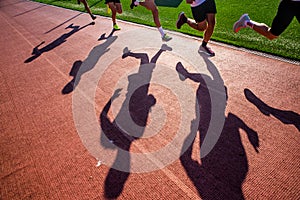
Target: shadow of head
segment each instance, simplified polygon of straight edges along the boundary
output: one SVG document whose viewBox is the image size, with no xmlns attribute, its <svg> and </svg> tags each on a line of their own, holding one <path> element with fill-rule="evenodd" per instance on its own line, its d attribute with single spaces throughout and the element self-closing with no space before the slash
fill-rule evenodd
<svg viewBox="0 0 300 200">
<path fill-rule="evenodd" d="M 69 75 L 74 77 L 70 82 L 65 85 L 65 86 L 62 90 L 62 94 L 68 94 L 72 92 L 72 90 L 73 92 L 76 86 L 75 81 L 75 80 L 79 70 L 82 64 L 82 61 L 80 60 L 78 60 L 74 62 L 70 72 Z"/>
<path fill-rule="evenodd" d="M 156 104 L 156 98 L 151 94 L 145 94 L 145 93 L 144 89 L 149 86 L 142 86 L 134 92 L 130 99 L 129 106 L 129 110 L 131 118 L 134 122 L 136 124 L 139 126 L 144 127 L 147 125 L 148 117 L 152 107 Z"/>
</svg>

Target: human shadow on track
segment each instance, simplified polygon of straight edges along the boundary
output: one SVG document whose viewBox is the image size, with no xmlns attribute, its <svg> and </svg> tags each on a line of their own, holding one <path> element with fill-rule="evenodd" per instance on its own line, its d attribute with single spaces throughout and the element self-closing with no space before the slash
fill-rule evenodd
<svg viewBox="0 0 300 200">
<path fill-rule="evenodd" d="M 112 37 L 115 31 L 118 31 L 114 29 L 113 28 L 111 32 L 107 37 L 106 35 L 105 37 L 106 33 L 103 33 L 98 39 L 98 41 L 104 40 L 110 38 L 108 37 Z"/>
<path fill-rule="evenodd" d="M 181 163 L 190 179 L 193 183 L 197 190 L 199 195 L 203 199 L 215 200 L 222 199 L 239 200 L 244 199 L 242 188 L 242 184 L 246 177 L 249 167 L 246 153 L 241 140 L 239 129 L 243 129 L 246 133 L 251 144 L 257 153 L 259 145 L 258 134 L 244 123 L 239 117 L 231 113 L 225 116 L 225 108 L 224 113 L 225 121 L 223 129 L 217 142 L 209 154 L 203 157 L 200 162 L 192 158 L 193 144 L 195 141 L 195 133 L 191 133 L 185 140 L 183 147 L 189 144 L 191 139 L 193 141 L 187 151 L 183 152 L 180 158 Z M 196 96 L 199 105 L 200 113 L 200 119 L 198 125 L 194 119 L 191 124 L 191 130 L 197 130 L 196 126 L 200 135 L 200 139 L 199 146 L 201 155 L 201 144 L 207 133 L 210 123 L 212 115 L 211 108 L 210 95 L 206 83 L 203 78 L 206 74 L 194 73 L 189 73 L 183 66 L 176 68 L 179 73 L 186 78 L 190 79 L 200 84 L 197 91 Z M 203 57 L 210 73 L 217 70 L 215 66 L 207 57 Z M 213 78 L 216 74 L 212 74 Z"/>
<path fill-rule="evenodd" d="M 85 10 L 85 8 L 83 8 L 83 10 L 81 12 L 70 18 L 58 25 L 52 28 L 44 33 L 45 34 L 49 33 L 63 25 L 72 20 L 83 14 L 84 14 Z M 90 8 L 94 7 L 94 6 L 102 1 L 103 0 L 99 0 L 101 1 L 98 1 L 94 3 L 91 5 L 89 5 Z"/>
<path fill-rule="evenodd" d="M 37 7 L 30 10 L 28 10 L 22 13 L 20 13 L 16 15 L 13 16 L 16 17 L 32 12 L 36 10 L 44 7 L 48 5 L 41 5 Z"/>
<path fill-rule="evenodd" d="M 38 48 L 45 43 L 44 41 L 42 42 L 33 49 L 32 54 L 33 56 L 25 60 L 24 63 L 28 63 L 31 62 L 40 56 L 44 53 L 54 49 L 62 44 L 67 41 L 67 39 L 75 33 L 87 27 L 88 26 L 96 24 L 94 23 L 96 22 L 92 22 L 88 24 L 81 27 L 79 26 L 75 26 L 72 24 L 65 28 L 68 29 L 72 29 L 71 31 L 62 35 L 58 38 L 40 49 Z"/>
<path fill-rule="evenodd" d="M 105 181 L 104 189 L 106 198 L 117 198 L 122 192 L 126 181 L 130 174 L 130 148 L 133 142 L 142 137 L 146 127 L 148 116 L 152 106 L 156 105 L 156 100 L 154 96 L 148 93 L 153 71 L 156 66 L 156 61 L 163 52 L 170 49 L 170 48 L 164 45 L 149 62 L 149 56 L 145 53 L 134 53 L 125 48 L 123 54 L 122 58 L 133 57 L 141 60 L 138 72 L 128 76 L 128 83 L 125 100 L 123 102 L 120 110 L 113 121 L 109 119 L 108 114 L 113 100 L 119 96 L 120 90 L 116 90 L 114 94 L 103 109 L 100 115 L 100 122 L 102 131 L 101 136 L 101 144 L 107 148 L 118 148 L 117 154 L 113 164 L 109 171 Z M 132 131 L 132 127 L 128 127 L 133 121 L 139 128 Z"/>
<path fill-rule="evenodd" d="M 267 116 L 268 116 L 272 115 L 283 123 L 286 124 L 290 124 L 294 125 L 297 129 L 299 132 L 300 130 L 300 115 L 297 113 L 293 111 L 289 111 L 277 109 L 272 107 L 268 105 L 260 99 L 250 90 L 246 88 L 244 91 L 245 96 L 249 102 L 250 102 L 256 106 L 260 111 L 262 113 Z"/>
<path fill-rule="evenodd" d="M 53 0 L 51 1 L 50 1 L 46 4 L 36 4 L 36 5 L 40 5 L 36 7 L 31 9 L 15 15 L 13 16 L 16 17 L 26 14 L 27 14 L 36 10 L 42 8 L 46 6 L 50 6 L 48 5 L 47 4 L 50 4 L 58 0 Z"/>
<path fill-rule="evenodd" d="M 70 18 L 58 25 L 45 32 L 44 34 L 47 34 L 62 26 L 72 20 L 83 14 L 84 13 L 79 13 L 74 16 Z"/>
<path fill-rule="evenodd" d="M 117 37 L 118 36 L 111 36 L 113 37 L 109 37 L 106 41 L 101 44 L 94 47 L 90 52 L 88 56 L 84 61 L 78 60 L 74 62 L 70 72 L 69 75 L 74 77 L 73 78 L 69 83 L 68 82 L 62 90 L 62 94 L 68 94 L 72 92 L 76 87 L 79 83 L 83 74 L 93 69 L 97 63 L 100 57 L 104 55 L 105 53 L 109 51 L 109 47 L 112 43 L 116 41 Z"/>
<path fill-rule="evenodd" d="M 70 82 L 66 84 L 64 88 L 62 90 L 62 94 L 68 94 L 72 92 L 75 88 L 81 78 L 78 75 L 78 72 L 82 64 L 82 61 L 80 60 L 78 60 L 74 62 L 70 72 L 69 75 L 72 76 L 73 76 L 73 78 Z M 76 78 L 78 80 L 77 83 L 75 86 L 75 82 Z M 78 76 L 78 79 L 77 78 Z"/>
</svg>

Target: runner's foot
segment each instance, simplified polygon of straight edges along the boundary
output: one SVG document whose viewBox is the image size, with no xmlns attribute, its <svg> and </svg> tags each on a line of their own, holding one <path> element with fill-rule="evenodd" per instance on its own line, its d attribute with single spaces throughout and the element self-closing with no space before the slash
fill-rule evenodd
<svg viewBox="0 0 300 200">
<path fill-rule="evenodd" d="M 92 20 L 95 20 L 96 18 L 96 16 L 95 15 L 91 15 Z"/>
<path fill-rule="evenodd" d="M 248 27 L 247 26 L 247 22 L 251 21 L 250 20 L 250 16 L 249 18 L 248 14 L 243 14 L 238 21 L 235 22 L 233 28 L 234 32 L 236 33 L 242 28 Z"/>
<path fill-rule="evenodd" d="M 113 29 L 117 31 L 117 30 L 121 30 L 121 29 L 116 23 L 113 27 Z"/>
<path fill-rule="evenodd" d="M 176 23 L 176 26 L 179 30 L 183 24 L 187 22 L 187 18 L 184 13 L 185 12 L 181 12 L 178 16 L 178 19 Z"/>
<path fill-rule="evenodd" d="M 199 48 L 198 52 L 200 52 L 198 53 L 204 52 L 210 56 L 215 56 L 215 52 L 210 48 L 206 46 L 201 45 Z"/>
<path fill-rule="evenodd" d="M 130 5 L 131 10 L 132 9 L 138 5 L 135 5 L 135 0 L 133 0 L 131 4 Z"/>
<path fill-rule="evenodd" d="M 167 42 L 171 40 L 173 38 L 171 37 L 166 34 L 164 34 L 164 36 L 162 38 L 163 41 Z"/>
</svg>

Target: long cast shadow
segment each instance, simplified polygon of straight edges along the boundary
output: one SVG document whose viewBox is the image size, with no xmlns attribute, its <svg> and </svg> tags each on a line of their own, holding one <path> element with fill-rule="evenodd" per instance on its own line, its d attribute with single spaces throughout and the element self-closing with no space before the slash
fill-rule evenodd
<svg viewBox="0 0 300 200">
<path fill-rule="evenodd" d="M 94 47 L 91 51 L 88 56 L 84 61 L 78 60 L 74 62 L 70 72 L 69 75 L 74 77 L 73 78 L 70 82 L 66 84 L 62 90 L 62 94 L 68 94 L 72 92 L 76 87 L 79 83 L 83 74 L 93 69 L 97 63 L 100 57 L 104 55 L 105 53 L 109 51 L 109 47 L 117 38 L 117 36 L 111 36 L 113 37 L 109 37 L 106 41 L 101 44 Z"/>
<path fill-rule="evenodd" d="M 258 152 L 259 142 L 257 133 L 249 127 L 237 116 L 231 113 L 225 116 L 225 109 L 224 111 L 225 123 L 220 136 L 214 147 L 208 155 L 202 158 L 200 163 L 192 158 L 193 144 L 184 152 L 180 158 L 181 163 L 190 179 L 197 189 L 199 196 L 203 199 L 223 199 L 233 200 L 236 199 L 244 199 L 242 188 L 242 184 L 248 171 L 248 162 L 245 150 L 242 143 L 239 129 L 245 130 L 249 140 L 256 152 Z M 197 130 L 193 128 L 198 126 L 198 133 L 200 134 L 200 139 L 199 148 L 206 135 L 209 127 L 212 114 L 211 109 L 211 102 L 208 88 L 204 78 L 205 74 L 195 73 L 189 73 L 180 63 L 176 68 L 181 75 L 198 83 L 199 85 L 196 95 L 198 101 L 200 112 L 200 116 L 199 124 L 196 124 L 197 120 L 192 121 L 191 126 L 191 130 Z M 206 63 L 208 69 L 212 76 L 212 77 L 218 76 L 217 70 L 213 63 L 206 57 L 203 57 Z M 191 137 L 194 143 L 195 133 L 191 133 L 185 140 L 183 147 L 184 147 L 190 143 Z M 214 82 L 214 78 L 209 80 Z"/>
<path fill-rule="evenodd" d="M 90 23 L 81 27 L 79 26 L 75 26 L 72 24 L 65 28 L 67 29 L 71 28 L 72 30 L 69 32 L 62 35 L 58 38 L 47 45 L 39 49 L 39 47 L 45 43 L 44 41 L 42 42 L 33 49 L 32 54 L 33 56 L 25 60 L 24 63 L 28 63 L 31 62 L 40 56 L 44 53 L 52 50 L 67 41 L 67 39 L 75 33 L 87 27 L 88 26 L 96 24 L 93 22 Z"/>
<path fill-rule="evenodd" d="M 54 30 L 65 24 L 70 21 L 76 18 L 80 15 L 82 15 L 85 9 L 85 8 L 82 10 L 83 11 L 70 18 L 60 24 L 56 26 L 44 33 L 45 34 L 49 33 Z M 100 0 L 96 2 L 89 6 L 91 8 L 95 6 L 97 4 L 103 0 Z"/>
<path fill-rule="evenodd" d="M 83 14 L 84 13 L 79 13 L 74 16 L 68 19 L 60 24 L 56 26 L 44 33 L 45 34 L 49 33 L 58 28 L 72 20 Z"/>
<path fill-rule="evenodd" d="M 20 13 L 14 16 L 15 17 L 17 17 L 31 12 L 46 6 L 48 5 L 41 5 L 37 7 L 30 10 L 28 10 L 22 13 Z"/>
<path fill-rule="evenodd" d="M 26 0 L 22 0 L 20 1 L 19 1 L 12 3 L 5 4 L 3 1 L 0 1 L 0 8 L 6 7 L 9 6 L 14 5 L 28 1 Z"/>
<path fill-rule="evenodd" d="M 249 102 L 253 103 L 260 111 L 262 113 L 267 116 L 268 116 L 272 115 L 283 123 L 286 124 L 290 124 L 294 125 L 300 132 L 300 115 L 297 113 L 293 111 L 279 110 L 281 109 L 274 108 L 268 105 L 260 99 L 250 90 L 246 88 L 244 91 L 245 96 Z"/>
<path fill-rule="evenodd" d="M 106 33 L 103 33 L 98 39 L 98 41 L 104 40 L 109 38 L 110 36 L 111 38 L 116 30 L 114 29 L 112 29 L 112 30 L 108 36 L 106 36 Z"/>
<path fill-rule="evenodd" d="M 119 148 L 117 154 L 116 158 L 105 180 L 105 198 L 116 198 L 123 192 L 124 185 L 130 174 L 130 147 L 133 141 L 139 139 L 143 135 L 151 107 L 155 105 L 156 101 L 155 97 L 151 94 L 148 94 L 153 70 L 156 66 L 156 62 L 162 52 L 167 50 L 163 48 L 167 45 L 163 45 L 162 47 L 150 61 L 148 55 L 145 53 L 134 53 L 125 48 L 122 58 L 133 57 L 141 60 L 139 69 L 137 73 L 128 76 L 128 84 L 126 96 L 121 108 L 116 117 L 112 122 L 107 115 L 111 106 L 112 101 L 120 94 L 118 89 L 105 106 L 100 115 L 100 120 L 102 132 L 101 135 L 101 144 L 107 147 L 111 147 L 111 143 L 105 141 L 105 137 Z M 128 126 L 131 120 L 140 128 L 132 132 Z M 128 119 L 128 113 L 130 113 L 130 119 Z M 125 169 L 121 171 L 117 169 L 120 168 Z M 123 152 L 119 149 L 125 150 Z"/>
</svg>

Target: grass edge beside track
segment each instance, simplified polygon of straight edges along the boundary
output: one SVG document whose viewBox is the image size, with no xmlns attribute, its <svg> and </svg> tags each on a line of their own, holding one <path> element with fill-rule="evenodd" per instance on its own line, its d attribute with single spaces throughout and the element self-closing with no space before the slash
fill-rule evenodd
<svg viewBox="0 0 300 200">
<path fill-rule="evenodd" d="M 233 46 L 238 49 L 244 49 L 248 51 L 256 52 L 256 54 L 264 55 L 270 55 L 267 57 L 274 57 L 280 60 L 285 60 L 291 63 L 296 63 L 296 64 L 300 62 L 300 48 L 299 51 L 299 55 L 292 50 L 287 53 L 281 50 L 281 48 L 277 46 L 278 42 L 269 41 L 262 36 L 256 35 L 258 34 L 251 30 L 245 30 L 243 33 L 235 34 L 234 37 L 238 37 L 239 40 L 236 40 L 235 38 L 217 35 L 218 27 L 218 22 L 217 22 L 215 31 L 211 39 L 211 41 L 222 43 L 231 46 Z M 126 22 L 130 22 L 135 24 L 139 24 L 151 27 L 155 27 L 152 19 L 151 12 L 140 6 L 134 9 L 139 9 L 136 13 L 126 7 L 129 7 L 125 1 L 129 0 L 122 0 L 123 8 L 123 14 L 117 16 L 117 20 L 121 20 Z M 57 0 L 31 0 L 31 1 L 43 3 L 49 5 L 66 8 L 67 9 L 76 10 L 80 12 L 86 12 L 82 4 L 78 5 L 75 0 L 55 1 Z M 203 34 L 188 27 L 184 27 L 178 31 L 175 27 L 168 25 L 166 21 L 161 20 L 163 25 L 164 29 L 175 32 L 178 32 L 192 37 L 203 38 Z M 103 0 L 92 0 L 89 2 L 92 12 L 97 15 L 107 17 L 111 15 L 106 13 L 106 7 Z M 259 48 L 257 48 L 258 42 L 254 41 L 250 38 L 249 40 L 247 34 L 251 34 L 253 39 L 253 35 L 263 42 Z M 139 17 L 143 16 L 143 19 L 137 20 L 136 16 L 132 17 L 132 14 L 140 14 Z M 189 5 L 182 3 L 181 10 L 183 6 L 189 11 Z M 285 46 L 284 42 L 285 43 L 290 43 L 290 38 L 286 41 L 280 41 L 284 43 L 279 45 Z M 159 7 L 159 10 L 162 9 L 174 11 L 174 9 L 167 8 L 167 9 Z M 171 12 L 173 19 L 177 14 L 177 12 Z M 143 12 L 141 16 L 140 11 Z M 269 46 L 265 44 L 271 44 Z M 244 42 L 244 38 L 246 38 Z M 288 49 L 284 48 L 288 51 Z M 289 53 L 293 53 L 290 55 Z"/>
</svg>

